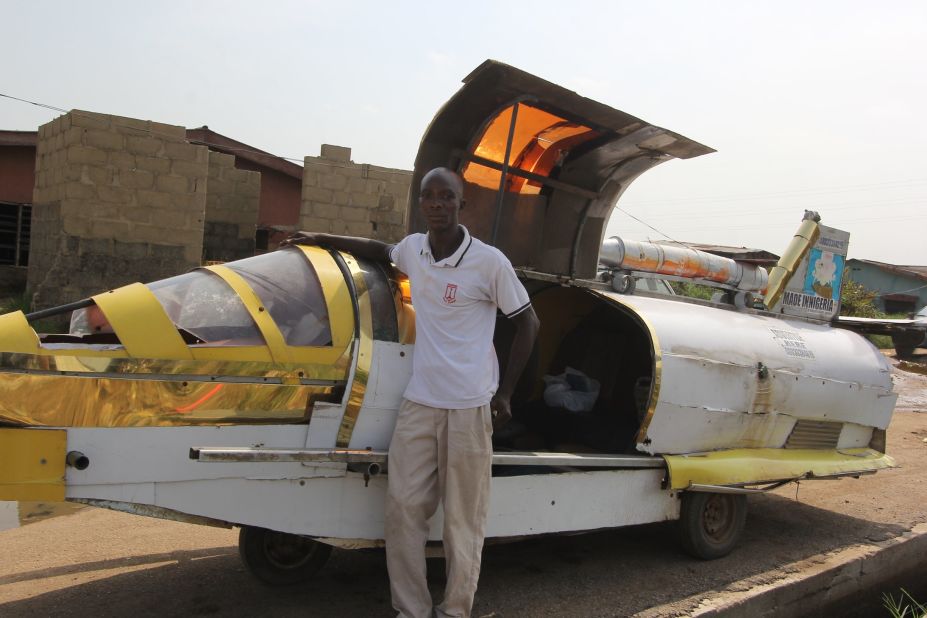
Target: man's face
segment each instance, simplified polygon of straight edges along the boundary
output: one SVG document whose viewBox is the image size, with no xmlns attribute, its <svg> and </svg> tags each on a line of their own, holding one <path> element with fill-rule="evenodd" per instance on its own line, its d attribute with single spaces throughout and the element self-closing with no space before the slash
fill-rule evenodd
<svg viewBox="0 0 927 618">
<path fill-rule="evenodd" d="M 434 170 L 427 174 L 423 180 L 419 200 L 422 213 L 429 231 L 439 233 L 457 229 L 459 212 L 464 203 L 462 196 L 462 184 L 454 174 L 445 170 Z"/>
</svg>

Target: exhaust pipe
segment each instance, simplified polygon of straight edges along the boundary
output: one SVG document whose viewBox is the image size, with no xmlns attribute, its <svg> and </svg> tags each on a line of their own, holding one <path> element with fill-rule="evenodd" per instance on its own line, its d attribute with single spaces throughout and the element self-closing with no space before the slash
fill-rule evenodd
<svg viewBox="0 0 927 618">
<path fill-rule="evenodd" d="M 771 269 L 766 294 L 763 301 L 767 309 L 772 309 L 779 301 L 787 284 L 810 249 L 817 241 L 820 235 L 820 229 L 818 225 L 821 216 L 816 212 L 806 210 L 801 224 L 789 245 L 776 265 Z"/>
<path fill-rule="evenodd" d="M 89 458 L 81 452 L 77 451 L 69 451 L 66 456 L 66 464 L 78 470 L 84 470 L 88 468 L 90 464 Z"/>
</svg>

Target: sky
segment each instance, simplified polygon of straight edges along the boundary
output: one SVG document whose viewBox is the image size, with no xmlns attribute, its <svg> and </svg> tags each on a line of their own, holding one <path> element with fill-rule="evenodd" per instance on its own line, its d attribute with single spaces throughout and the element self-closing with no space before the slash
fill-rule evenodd
<svg viewBox="0 0 927 618">
<path fill-rule="evenodd" d="M 65 109 L 82 109 L 212 130 L 275 154 L 296 159 L 318 155 L 322 142 L 351 147 L 354 162 L 410 169 L 427 124 L 468 73 L 487 58 L 497 59 L 716 149 L 716 153 L 689 160 L 671 160 L 646 173 L 628 188 L 609 222 L 606 235 L 746 246 L 781 253 L 798 227 L 805 209 L 819 210 L 824 224 L 851 232 L 849 256 L 898 264 L 927 264 L 927 1 L 645 1 L 503 3 L 474 0 L 464 3 L 270 1 L 266 2 L 160 0 L 156 2 L 0 0 L 0 23 L 4 23 L 0 93 Z M 0 96 L 0 130 L 34 130 L 60 113 Z"/>
</svg>

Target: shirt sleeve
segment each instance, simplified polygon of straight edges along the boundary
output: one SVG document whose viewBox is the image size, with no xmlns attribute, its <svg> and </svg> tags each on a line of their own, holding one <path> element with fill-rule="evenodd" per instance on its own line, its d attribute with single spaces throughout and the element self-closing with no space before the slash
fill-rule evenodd
<svg viewBox="0 0 927 618">
<path fill-rule="evenodd" d="M 389 259 L 399 270 L 406 273 L 408 272 L 405 261 L 405 256 L 410 251 L 409 244 L 410 235 L 405 237 L 398 243 L 392 246 L 389 252 Z"/>
<path fill-rule="evenodd" d="M 493 283 L 494 301 L 501 312 L 508 318 L 512 318 L 530 307 L 530 300 L 526 290 L 516 274 L 510 262 L 501 254 Z"/>
</svg>

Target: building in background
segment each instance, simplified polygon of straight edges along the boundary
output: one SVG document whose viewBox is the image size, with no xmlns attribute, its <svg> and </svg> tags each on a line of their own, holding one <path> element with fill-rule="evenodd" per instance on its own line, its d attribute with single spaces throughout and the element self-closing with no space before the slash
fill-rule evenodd
<svg viewBox="0 0 927 618">
<path fill-rule="evenodd" d="M 255 251 L 260 252 L 275 248 L 282 239 L 297 229 L 299 221 L 303 172 L 303 167 L 284 158 L 266 152 L 213 131 L 207 125 L 186 131 L 187 141 L 207 146 L 211 151 L 223 153 L 233 156 L 235 169 L 254 171 L 261 174 L 258 216 L 255 233 Z"/>
<path fill-rule="evenodd" d="M 353 234 L 394 242 L 403 236 L 411 172 L 352 162 L 350 148 L 323 144 L 319 157 L 306 156 L 304 167 L 203 127 L 192 129 L 150 121 L 74 109 L 34 131 L 0 131 L 0 292 L 9 297 L 27 290 L 26 307 L 39 309 L 84 298 L 91 294 L 137 281 L 149 281 L 180 273 L 204 263 L 236 260 L 277 248 L 279 241 L 297 229 Z"/>
<path fill-rule="evenodd" d="M 896 265 L 875 261 L 854 258 L 847 260 L 846 267 L 849 279 L 859 284 L 868 290 L 877 294 L 874 302 L 877 308 L 889 314 L 917 312 L 927 304 L 927 266 L 905 265 Z"/>
<path fill-rule="evenodd" d="M 0 290 L 14 290 L 22 288 L 25 284 L 28 260 L 37 131 L 14 131 L 0 130 Z"/>
</svg>

